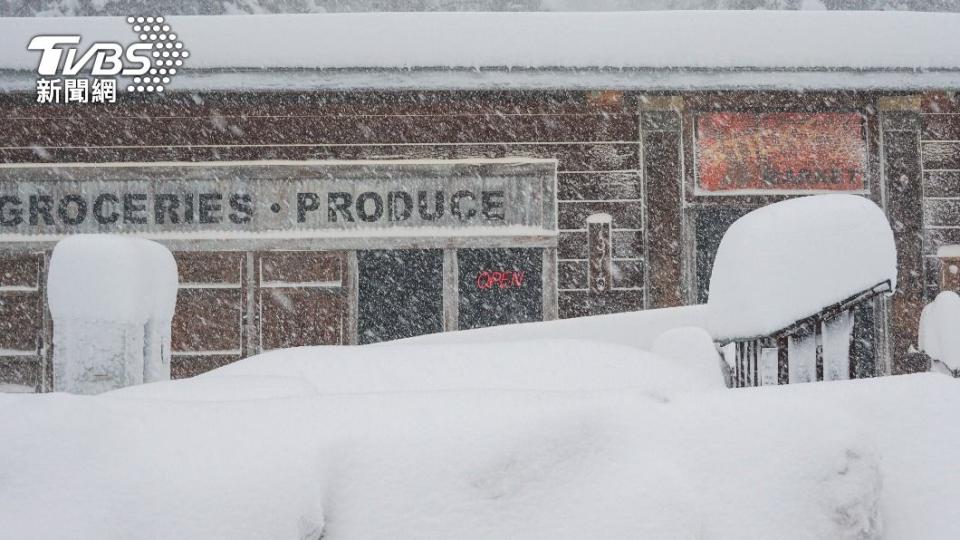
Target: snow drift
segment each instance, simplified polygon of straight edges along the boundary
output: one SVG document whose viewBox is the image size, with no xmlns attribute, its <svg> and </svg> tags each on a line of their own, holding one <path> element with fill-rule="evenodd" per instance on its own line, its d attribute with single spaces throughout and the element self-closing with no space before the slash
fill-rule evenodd
<svg viewBox="0 0 960 540">
<path fill-rule="evenodd" d="M 740 218 L 726 232 L 719 247 L 711 276 L 708 302 L 709 332 L 717 340 L 755 337 L 767 335 L 885 281 L 896 288 L 896 250 L 892 231 L 882 210 L 867 198 L 851 195 L 819 195 L 788 200 L 763 207 Z"/>
<path fill-rule="evenodd" d="M 960 472 L 952 464 L 960 430 L 949 415 L 960 405 L 954 379 L 932 375 L 738 391 L 714 390 L 687 370 L 717 374 L 701 330 L 679 328 L 657 339 L 657 349 L 685 360 L 667 359 L 626 346 L 571 340 L 451 345 L 409 343 L 358 347 L 314 347 L 270 352 L 190 380 L 142 385 L 91 397 L 63 395 L 0 395 L 0 505 L 0 529 L 7 537 L 54 538 L 151 537 L 194 539 L 290 539 L 470 538 L 862 539 L 955 538 L 960 532 L 955 503 L 960 497 Z"/>
<path fill-rule="evenodd" d="M 482 364 L 471 369 L 503 382 L 498 388 L 464 388 L 436 383 L 446 371 L 452 377 L 463 365 L 444 365 L 464 351 L 460 348 L 398 346 L 347 349 L 380 356 L 377 362 L 399 361 L 406 371 L 395 386 L 387 378 L 360 392 L 372 358 L 359 360 L 351 375 L 349 353 L 338 360 L 324 360 L 325 347 L 278 352 L 191 380 L 145 385 L 91 397 L 62 395 L 0 396 L 0 430 L 9 442 L 0 446 L 0 522 L 9 537 L 52 538 L 152 537 L 193 539 L 226 538 L 360 539 L 371 538 L 730 538 L 880 538 L 953 538 L 960 530 L 955 511 L 960 475 L 948 467 L 960 430 L 946 418 L 960 403 L 954 380 L 931 375 L 737 392 L 678 387 L 659 395 L 622 389 L 601 389 L 594 372 L 604 372 L 603 356 L 617 350 L 600 347 L 575 370 L 568 365 L 559 370 L 569 382 L 576 371 L 589 383 L 544 385 L 531 378 L 522 384 L 511 379 L 518 370 L 553 377 L 550 345 L 539 358 L 524 357 L 528 349 L 501 350 L 501 358 L 526 364 L 519 370 L 504 362 L 471 359 Z M 649 373 L 652 380 L 671 375 L 667 368 Z M 435 384 L 412 384 L 418 373 Z M 332 372 L 326 368 L 341 359 L 344 365 Z M 251 375 L 267 369 L 275 375 Z"/>
<path fill-rule="evenodd" d="M 575 338 L 629 346 L 648 351 L 662 333 L 675 328 L 688 327 L 707 328 L 707 305 L 688 306 L 649 310 L 507 325 L 425 335 L 404 339 L 400 343 L 435 344 L 479 344 L 483 343 L 525 341 L 536 339 L 556 339 Z"/>
</svg>

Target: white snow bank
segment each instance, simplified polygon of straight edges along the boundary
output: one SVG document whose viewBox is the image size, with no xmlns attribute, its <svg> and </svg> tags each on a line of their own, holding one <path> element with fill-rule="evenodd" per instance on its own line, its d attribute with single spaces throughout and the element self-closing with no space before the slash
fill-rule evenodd
<svg viewBox="0 0 960 540">
<path fill-rule="evenodd" d="M 723 379 L 718 370 L 713 380 L 694 369 L 632 347 L 585 340 L 559 339 L 532 339 L 523 341 L 479 344 L 430 344 L 398 343 L 374 346 L 329 346 L 305 347 L 267 352 L 229 365 L 200 376 L 194 380 L 227 376 L 295 376 L 310 382 L 319 394 L 331 394 L 479 390 L 586 391 L 629 389 L 659 399 L 667 399 L 676 393 L 723 387 Z M 151 386 L 131 391 L 140 394 L 152 392 Z"/>
<path fill-rule="evenodd" d="M 689 369 L 692 375 L 701 378 L 708 384 L 713 384 L 718 388 L 725 387 L 723 371 L 721 369 L 721 357 L 711 336 L 703 328 L 693 327 L 681 327 L 666 331 L 657 337 L 650 349 L 653 354 L 674 361 L 679 365 Z"/>
<path fill-rule="evenodd" d="M 350 13 L 303 15 L 182 16 L 166 18 L 190 54 L 186 68 L 470 68 L 493 67 L 538 68 L 563 67 L 658 68 L 749 68 L 960 69 L 960 13 L 803 11 L 648 11 L 592 13 Z M 36 70 L 40 53 L 25 50 L 32 36 L 44 34 L 80 34 L 86 43 L 98 41 L 134 42 L 135 35 L 123 17 L 60 17 L 52 18 L 0 18 L 0 68 Z"/>
<path fill-rule="evenodd" d="M 170 379 L 170 335 L 178 284 L 177 266 L 171 253 L 160 244 L 136 237 L 115 235 L 72 235 L 58 242 L 53 250 L 48 277 L 48 301 L 54 324 L 54 383 L 57 390 L 81 393 L 95 393 L 139 383 Z"/>
<path fill-rule="evenodd" d="M 288 398 L 299 398 L 317 395 L 318 389 L 306 379 L 298 377 L 260 375 L 254 376 L 221 374 L 216 377 L 197 377 L 181 380 L 157 382 L 152 384 L 133 386 L 116 390 L 110 393 L 111 397 L 120 399 L 209 402 L 243 401 Z"/>
<path fill-rule="evenodd" d="M 452 332 L 430 334 L 402 340 L 398 343 L 439 344 L 475 344 L 496 342 L 575 338 L 629 346 L 648 351 L 658 336 L 668 330 L 681 327 L 693 327 L 708 328 L 707 306 L 703 305 L 645 310 L 640 311 L 498 326 Z"/>
<path fill-rule="evenodd" d="M 762 207 L 737 220 L 726 232 L 719 247 L 711 276 L 708 304 L 709 330 L 715 339 L 756 337 L 769 334 L 887 280 L 896 287 L 896 250 L 892 231 L 882 210 L 867 198 L 851 195 L 820 195 L 793 199 Z"/>
<path fill-rule="evenodd" d="M 0 522 L 7 537 L 56 538 L 151 537 L 193 539 L 318 538 L 321 525 L 325 540 L 381 538 L 557 538 L 844 539 L 947 540 L 960 535 L 955 501 L 960 500 L 960 470 L 953 466 L 960 428 L 951 416 L 960 404 L 955 380 L 925 375 L 809 385 L 679 395 L 665 403 L 622 391 L 586 392 L 449 391 L 384 393 L 218 402 L 140 401 L 62 395 L 0 396 L 0 429 L 7 442 L 0 447 Z"/>
<path fill-rule="evenodd" d="M 919 326 L 919 347 L 930 356 L 946 365 L 950 369 L 956 371 L 960 370 L 960 295 L 952 291 L 942 291 L 931 303 L 924 307 L 921 316 Z"/>
</svg>

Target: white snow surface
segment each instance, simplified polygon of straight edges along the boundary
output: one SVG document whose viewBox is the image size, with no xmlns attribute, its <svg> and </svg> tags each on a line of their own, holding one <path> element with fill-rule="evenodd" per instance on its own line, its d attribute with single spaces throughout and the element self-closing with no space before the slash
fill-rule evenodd
<svg viewBox="0 0 960 540">
<path fill-rule="evenodd" d="M 557 68 L 743 68 L 960 69 L 960 13 L 804 11 L 695 11 L 526 13 L 360 13 L 167 17 L 167 21 L 191 53 L 186 68 Z M 0 18 L 0 69 L 35 70 L 40 53 L 25 50 L 32 36 L 43 34 L 80 34 L 86 44 L 95 41 L 133 42 L 136 35 L 122 17 L 45 17 L 37 18 Z"/>
<path fill-rule="evenodd" d="M 306 348 L 265 354 L 191 380 L 151 384 L 95 396 L 0 394 L 0 532 L 12 538 L 318 539 L 445 538 L 870 539 L 948 539 L 960 536 L 960 471 L 954 466 L 960 428 L 951 416 L 960 404 L 955 380 L 935 374 L 736 391 L 679 385 L 674 363 L 627 347 L 585 342 L 537 341 L 509 345 L 344 347 L 337 358 L 331 347 Z M 609 379 L 618 370 L 623 380 Z"/>
<path fill-rule="evenodd" d="M 345 394 L 371 392 L 473 391 L 489 390 L 584 391 L 627 389 L 663 399 L 677 392 L 723 387 L 723 377 L 718 370 L 711 379 L 694 368 L 632 347 L 587 340 L 565 339 L 531 339 L 522 341 L 462 344 L 419 344 L 400 342 L 376 346 L 329 346 L 305 347 L 272 351 L 229 365 L 196 378 L 228 376 L 295 376 L 309 381 L 321 394 Z"/>
<path fill-rule="evenodd" d="M 711 276 L 708 302 L 709 332 L 716 339 L 746 338 L 767 335 L 887 280 L 896 288 L 896 250 L 892 230 L 882 210 L 870 200 L 860 196 L 832 194 L 797 198 L 769 205 L 749 213 L 735 222 L 725 234 L 718 249 Z"/>
<path fill-rule="evenodd" d="M 554 339 L 575 338 L 629 346 L 649 351 L 657 338 L 664 332 L 675 328 L 688 327 L 708 328 L 707 305 L 688 306 L 630 312 L 489 327 L 476 329 L 430 334 L 404 339 L 399 343 L 438 344 L 477 344 L 495 342 L 529 341 L 535 339 Z"/>
<path fill-rule="evenodd" d="M 960 370 L 960 295 L 952 291 L 942 291 L 931 303 L 924 307 L 921 316 L 919 326 L 919 348 L 935 359 L 938 360 L 954 371 Z"/>
<path fill-rule="evenodd" d="M 652 353 L 669 360 L 680 366 L 685 366 L 705 380 L 711 382 L 718 388 L 725 387 L 720 354 L 712 338 L 704 329 L 697 327 L 679 327 L 665 331 L 655 339 L 650 349 Z"/>
</svg>

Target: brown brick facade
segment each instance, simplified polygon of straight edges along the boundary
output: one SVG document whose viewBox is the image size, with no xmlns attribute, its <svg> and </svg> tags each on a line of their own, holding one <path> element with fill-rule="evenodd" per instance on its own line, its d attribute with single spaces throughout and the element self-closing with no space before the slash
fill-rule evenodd
<svg viewBox="0 0 960 540">
<path fill-rule="evenodd" d="M 695 191 L 695 117 L 703 111 L 850 111 L 862 114 L 868 151 L 867 188 L 870 198 L 885 206 L 896 231 L 900 253 L 900 285 L 893 301 L 892 333 L 896 357 L 915 341 L 918 310 L 939 289 L 936 247 L 960 242 L 960 212 L 954 199 L 960 196 L 960 106 L 951 93 L 927 93 L 916 111 L 881 106 L 893 93 L 835 92 L 681 92 L 646 94 L 640 92 L 494 91 L 366 92 L 332 93 L 175 93 L 153 99 L 127 98 L 122 106 L 38 106 L 30 95 L 0 95 L 0 163 L 18 163 L 287 160 L 432 159 L 525 157 L 557 159 L 557 311 L 560 318 L 685 304 L 705 293 L 699 274 L 711 257 L 698 252 L 699 224 L 713 213 L 729 217 L 783 198 L 787 195 L 699 196 Z M 174 374 L 181 376 L 197 373 L 264 349 L 314 343 L 352 343 L 351 258 L 345 251 L 277 252 L 270 250 L 230 250 L 219 252 L 177 252 L 182 287 L 174 327 Z M 39 386 L 42 365 L 37 354 L 50 356 L 43 342 L 45 253 L 22 254 L 13 244 L 1 244 L 0 253 L 0 363 L 3 381 Z M 586 218 L 600 212 L 611 214 L 612 286 L 601 294 L 590 291 Z M 280 305 L 316 314 L 310 320 L 268 315 Z"/>
</svg>

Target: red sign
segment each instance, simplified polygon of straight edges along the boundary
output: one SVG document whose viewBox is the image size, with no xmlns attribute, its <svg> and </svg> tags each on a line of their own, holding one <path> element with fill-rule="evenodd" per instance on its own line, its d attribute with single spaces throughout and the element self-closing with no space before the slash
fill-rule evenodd
<svg viewBox="0 0 960 540">
<path fill-rule="evenodd" d="M 698 190 L 710 192 L 741 191 L 861 191 L 865 189 L 867 150 L 862 128 L 862 117 L 856 113 L 742 113 L 722 112 L 704 114 L 697 117 L 697 158 Z"/>
<path fill-rule="evenodd" d="M 502 289 L 522 287 L 526 274 L 522 271 L 482 271 L 478 273 L 476 281 L 478 289 L 491 289 L 495 287 Z"/>
</svg>

